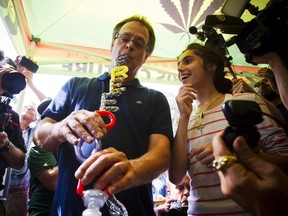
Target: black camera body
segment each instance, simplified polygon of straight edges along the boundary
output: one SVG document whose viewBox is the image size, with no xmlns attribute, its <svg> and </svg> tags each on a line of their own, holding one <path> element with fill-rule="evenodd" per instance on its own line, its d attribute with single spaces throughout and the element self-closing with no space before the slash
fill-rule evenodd
<svg viewBox="0 0 288 216">
<path fill-rule="evenodd" d="M 175 201 L 177 202 L 172 202 L 170 208 L 168 212 L 168 216 L 187 216 L 187 214 L 188 206 L 182 206 L 180 201 Z"/>
<path fill-rule="evenodd" d="M 262 113 L 261 109 L 257 103 L 253 101 L 243 100 L 227 100 L 222 106 L 222 110 L 229 124 L 224 130 L 223 139 L 226 145 L 230 151 L 233 151 L 233 143 L 236 138 L 241 135 L 245 138 L 247 142 L 252 150 L 258 143 L 260 139 L 260 135 L 257 129 L 256 125 L 263 121 Z"/>
<path fill-rule="evenodd" d="M 38 65 L 29 59 L 24 56 L 22 56 L 20 61 L 19 64 L 24 67 L 28 69 L 30 71 L 34 73 L 36 73 L 39 67 Z"/>
<path fill-rule="evenodd" d="M 12 97 L 12 95 L 4 93 L 0 97 L 0 132 L 3 132 L 5 128 L 9 122 L 12 116 L 11 109 L 12 111 L 12 107 L 9 105 L 11 101 Z"/>
<path fill-rule="evenodd" d="M 278 53 L 281 58 L 282 53 L 287 52 L 288 44 L 287 40 L 288 36 L 288 2 L 282 0 L 275 1 L 267 6 L 264 10 L 260 11 L 256 17 L 246 24 L 237 36 L 235 40 L 236 44 L 242 53 L 246 54 L 246 61 L 253 64 L 252 59 L 253 56 L 262 55 L 268 52 L 274 51 Z"/>
</svg>

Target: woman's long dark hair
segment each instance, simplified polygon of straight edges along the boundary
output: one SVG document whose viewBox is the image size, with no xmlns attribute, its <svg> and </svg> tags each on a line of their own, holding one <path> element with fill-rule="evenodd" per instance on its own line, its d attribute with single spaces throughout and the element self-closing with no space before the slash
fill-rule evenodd
<svg viewBox="0 0 288 216">
<path fill-rule="evenodd" d="M 188 50 L 192 50 L 196 53 L 195 54 L 202 58 L 204 65 L 205 69 L 210 70 L 211 66 L 216 66 L 213 77 L 213 82 L 215 87 L 217 91 L 224 94 L 227 93 L 231 93 L 231 90 L 233 86 L 231 79 L 225 78 L 224 65 L 224 60 L 221 54 L 217 49 L 209 47 L 196 43 L 192 43 L 187 46 L 187 47 L 182 53 Z"/>
</svg>

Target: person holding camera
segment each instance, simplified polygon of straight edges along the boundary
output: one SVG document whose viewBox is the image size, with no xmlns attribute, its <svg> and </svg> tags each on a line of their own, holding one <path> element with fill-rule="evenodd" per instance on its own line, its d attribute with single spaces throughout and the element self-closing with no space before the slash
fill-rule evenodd
<svg viewBox="0 0 288 216">
<path fill-rule="evenodd" d="M 233 155 L 237 155 L 237 160 L 230 165 L 217 170 L 221 181 L 221 189 L 224 194 L 232 199 L 236 202 L 252 215 L 260 216 L 281 215 L 288 215 L 288 190 L 287 186 L 288 180 L 287 172 L 284 172 L 272 163 L 267 162 L 250 150 L 244 137 L 241 136 L 236 138 L 233 144 Z M 287 35 L 284 41 L 284 33 L 281 38 L 277 39 L 279 46 L 273 46 L 275 51 L 266 51 L 263 55 L 255 54 L 251 56 L 252 62 L 258 64 L 268 64 L 271 69 L 262 69 L 257 72 L 257 76 L 267 79 L 273 91 L 277 92 L 280 96 L 281 101 L 288 110 L 288 98 L 287 94 L 288 86 L 288 72 L 286 52 L 287 52 Z M 220 157 L 232 155 L 231 151 L 227 149 L 221 133 L 218 133 L 213 140 L 214 156 L 216 160 Z M 261 44 L 257 47 L 262 48 Z M 285 28 L 280 29 L 285 30 Z"/>
<path fill-rule="evenodd" d="M 19 93 L 28 85 L 38 98 L 41 100 L 46 96 L 33 84 L 33 74 L 37 71 L 30 71 L 31 65 L 36 65 L 35 63 L 23 56 L 18 55 L 14 62 L 10 57 L 5 57 L 3 61 L 4 67 L 6 67 L 8 72 L 4 77 L 3 84 L 8 87 L 7 92 L 12 96 Z M 27 151 L 24 166 L 20 169 L 11 169 L 11 175 L 10 177 L 8 193 L 6 201 L 3 201 L 7 215 L 11 216 L 15 215 L 19 216 L 20 215 L 26 216 L 27 212 L 28 197 L 30 178 L 30 174 L 27 162 L 28 153 Z M 22 133 L 22 137 L 24 138 L 25 148 L 28 150 L 32 141 L 33 135 L 35 128 L 33 124 L 36 124 L 37 118 L 36 106 L 33 101 L 26 104 L 23 108 L 20 118 L 20 125 Z"/>
<path fill-rule="evenodd" d="M 253 61 L 254 62 L 258 64 L 268 64 L 270 67 L 272 73 L 273 71 L 274 78 L 261 71 L 258 72 L 258 76 L 265 77 L 267 77 L 271 85 L 272 89 L 280 95 L 282 101 L 286 108 L 287 110 L 288 108 L 288 94 L 287 96 L 288 88 L 288 81 L 287 83 L 288 77 L 288 60 L 284 61 L 282 56 L 281 58 L 278 52 L 268 52 L 260 56 L 257 55 L 252 57 Z M 288 45 L 285 47 L 288 48 Z"/>
<path fill-rule="evenodd" d="M 273 86 L 273 82 L 275 82 L 275 77 L 273 71 L 269 68 L 264 67 L 259 70 L 258 71 L 256 75 L 260 77 L 260 79 L 254 86 L 258 93 L 273 104 L 281 113 L 285 120 L 287 124 L 288 122 L 288 112 L 282 101 L 278 90 Z"/>
<path fill-rule="evenodd" d="M 5 206 L 7 215 L 12 216 L 27 216 L 27 211 L 28 197 L 30 182 L 30 173 L 28 167 L 27 161 L 28 153 L 33 136 L 34 128 L 32 125 L 36 123 L 37 119 L 36 105 L 33 103 L 29 103 L 24 106 L 20 118 L 20 125 L 22 133 L 22 136 L 24 140 L 27 151 L 25 158 L 25 162 L 21 169 L 11 169 L 10 181 L 9 186 L 7 200 L 3 202 L 4 206 Z"/>
<path fill-rule="evenodd" d="M 233 153 L 228 149 L 223 139 L 223 132 L 219 132 L 213 139 L 213 148 L 214 156 L 216 160 L 220 157 L 227 156 L 237 156 L 237 161 L 229 166 L 224 167 L 218 171 L 221 182 L 221 189 L 224 195 L 232 199 L 245 209 L 249 214 L 257 216 L 288 215 L 288 176 L 278 167 L 262 159 L 253 152 L 249 147 L 244 137 L 240 136 L 235 139 L 233 145 Z"/>
<path fill-rule="evenodd" d="M 168 193 L 168 197 L 165 202 L 166 203 L 156 206 L 154 209 L 157 216 L 186 216 L 187 214 L 188 198 L 190 191 L 190 179 L 188 175 L 186 175 L 181 183 L 177 185 L 171 184 L 171 182 L 168 182 L 168 188 L 169 188 L 167 192 Z"/>
<path fill-rule="evenodd" d="M 4 84 L 3 80 L 4 76 L 7 82 L 12 78 L 4 74 L 10 73 L 11 69 L 7 68 L 0 67 L 0 97 L 1 99 L 0 106 L 1 104 L 0 115 L 1 122 L 0 127 L 0 166 L 1 192 L 5 187 L 9 187 L 8 182 L 5 182 L 4 176 L 5 174 L 6 168 L 11 167 L 11 168 L 20 169 L 23 165 L 25 160 L 25 156 L 26 150 L 23 138 L 19 120 L 19 115 L 13 110 L 9 104 L 12 97 L 12 93 L 8 90 L 14 89 L 18 89 L 19 86 L 14 86 L 16 85 L 21 84 L 22 79 L 20 77 L 20 84 L 18 82 L 19 80 L 14 79 L 13 86 L 7 86 L 7 83 Z M 0 202 L 0 215 L 6 215 L 6 211 L 4 207 L 2 202 Z"/>
<path fill-rule="evenodd" d="M 216 170 L 221 168 L 234 162 L 237 158 L 228 156 L 215 161 L 214 160 L 212 141 L 213 137 L 220 131 L 225 130 L 229 125 L 222 110 L 222 105 L 227 101 L 242 100 L 256 102 L 261 109 L 261 111 L 270 114 L 269 110 L 264 102 L 257 94 L 251 93 L 240 93 L 232 95 L 232 83 L 230 79 L 225 78 L 224 67 L 224 61 L 221 55 L 217 49 L 198 44 L 192 43 L 181 54 L 178 59 L 178 76 L 182 84 L 176 97 L 176 100 L 180 114 L 174 144 L 171 150 L 171 163 L 169 169 L 169 180 L 175 184 L 179 184 L 182 180 L 188 170 L 189 175 L 191 179 L 191 185 L 188 209 L 188 215 L 208 214 L 227 215 L 248 215 L 248 212 L 234 201 L 223 194 L 221 190 L 221 182 Z M 287 154 L 288 150 L 288 140 L 282 128 L 278 127 L 275 121 L 268 116 L 263 116 L 263 121 L 256 125 L 260 135 L 260 143 L 249 143 L 257 145 L 252 149 L 261 158 L 274 164 L 284 171 L 288 173 L 288 158 Z"/>
</svg>

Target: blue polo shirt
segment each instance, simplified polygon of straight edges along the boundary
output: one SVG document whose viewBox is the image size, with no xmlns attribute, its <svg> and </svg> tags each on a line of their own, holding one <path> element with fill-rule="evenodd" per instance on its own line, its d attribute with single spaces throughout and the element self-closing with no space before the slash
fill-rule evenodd
<svg viewBox="0 0 288 216">
<path fill-rule="evenodd" d="M 102 141 L 102 148 L 113 147 L 120 151 L 124 152 L 129 159 L 137 158 L 146 153 L 148 149 L 149 137 L 152 134 L 162 134 L 168 137 L 171 143 L 173 139 L 172 124 L 169 104 L 164 94 L 158 91 L 147 88 L 141 85 L 138 79 L 136 79 L 126 86 L 126 89 L 119 98 L 118 96 L 116 105 L 121 109 L 115 113 L 117 121 L 115 126 Z M 43 114 L 41 118 L 49 117 L 57 121 L 60 121 L 68 116 L 72 111 L 77 110 L 84 109 L 92 111 L 99 109 L 101 98 L 103 92 L 109 92 L 109 74 L 106 73 L 97 78 L 73 78 L 66 83 L 61 89 L 55 98 Z M 52 216 L 59 215 L 68 216 L 72 215 L 79 216 L 85 208 L 82 200 L 75 192 L 77 181 L 73 175 L 80 164 L 75 157 L 74 149 L 72 145 L 68 143 L 63 143 L 59 149 L 59 158 L 58 162 L 59 170 L 59 176 L 51 213 Z M 152 189 L 151 184 L 148 184 L 118 193 L 116 196 L 127 208 L 129 215 L 155 215 L 153 208 Z M 104 207 L 102 210 L 103 215 L 110 215 Z"/>
</svg>

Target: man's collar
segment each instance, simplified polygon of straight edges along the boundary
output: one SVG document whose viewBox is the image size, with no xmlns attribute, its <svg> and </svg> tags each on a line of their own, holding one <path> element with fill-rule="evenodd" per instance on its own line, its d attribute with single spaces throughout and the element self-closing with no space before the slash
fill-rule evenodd
<svg viewBox="0 0 288 216">
<path fill-rule="evenodd" d="M 110 77 L 110 76 L 108 72 L 106 72 L 97 78 L 102 81 L 103 81 L 111 78 Z"/>
</svg>

